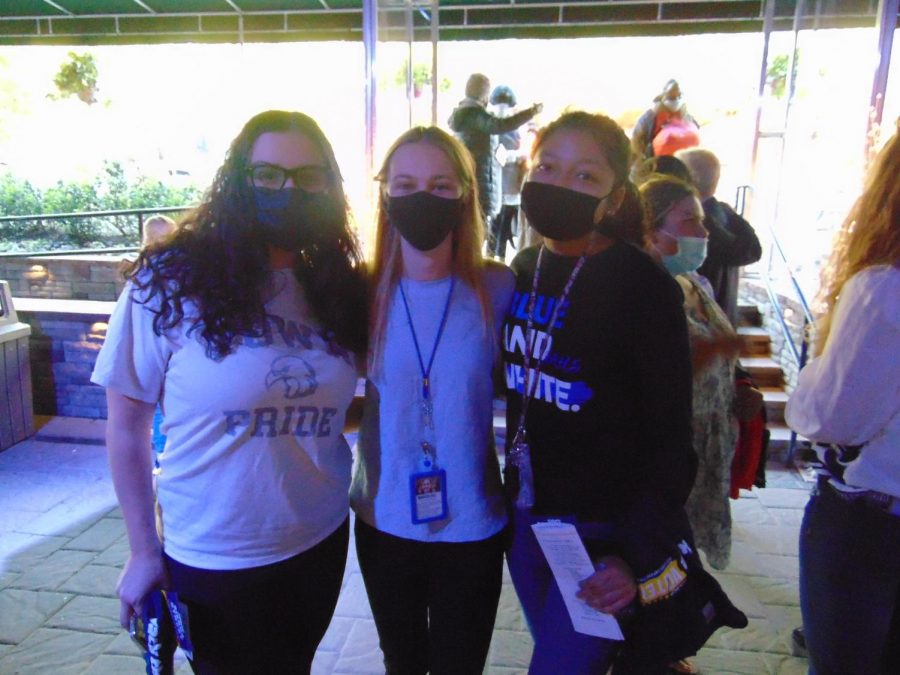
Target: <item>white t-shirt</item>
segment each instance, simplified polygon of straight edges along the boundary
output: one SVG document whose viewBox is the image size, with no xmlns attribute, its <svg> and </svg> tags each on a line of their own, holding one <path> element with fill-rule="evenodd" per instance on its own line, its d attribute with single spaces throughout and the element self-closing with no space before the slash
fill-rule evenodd
<svg viewBox="0 0 900 675">
<path fill-rule="evenodd" d="M 510 269 L 491 264 L 484 278 L 494 311 L 494 333 L 486 333 L 480 304 L 473 290 L 457 280 L 451 299 L 446 326 L 438 345 L 430 375 L 437 466 L 446 472 L 447 518 L 429 523 L 413 523 L 409 477 L 423 470 L 421 442 L 425 433 L 421 406 L 422 374 L 399 288 L 395 290 L 386 327 L 383 367 L 370 374 L 367 384 L 364 415 L 359 433 L 358 454 L 351 492 L 351 503 L 358 517 L 371 526 L 398 537 L 427 542 L 462 542 L 486 539 L 504 528 L 506 516 L 498 463 L 493 442 L 493 395 L 492 368 L 498 356 L 498 335 L 512 295 L 514 279 Z M 402 279 L 423 360 L 428 365 L 450 285 L 450 278 L 423 282 Z"/>
<path fill-rule="evenodd" d="M 96 363 L 91 381 L 141 401 L 163 403 L 166 445 L 160 459 L 157 493 L 163 516 L 166 554 L 187 565 L 207 569 L 240 569 L 278 562 L 314 546 L 335 530 L 347 517 L 351 454 L 342 432 L 347 408 L 355 392 L 356 372 L 351 355 L 324 340 L 307 304 L 302 287 L 289 270 L 275 270 L 270 299 L 266 304 L 271 332 L 268 338 L 244 338 L 232 353 L 218 361 L 207 357 L 197 331 L 187 334 L 190 320 L 158 337 L 152 330 L 153 312 L 133 300 L 134 288 L 129 285 L 120 297 L 110 320 L 107 338 Z M 186 314 L 196 314 L 195 307 L 186 307 Z"/>
<path fill-rule="evenodd" d="M 873 266 L 854 275 L 843 287 L 832 321 L 831 331 L 823 354 L 806 365 L 799 375 L 798 385 L 788 402 L 784 416 L 792 429 L 813 440 L 844 445 L 863 445 L 859 457 L 848 465 L 844 473 L 846 484 L 900 497 L 900 269 L 888 266 Z"/>
</svg>

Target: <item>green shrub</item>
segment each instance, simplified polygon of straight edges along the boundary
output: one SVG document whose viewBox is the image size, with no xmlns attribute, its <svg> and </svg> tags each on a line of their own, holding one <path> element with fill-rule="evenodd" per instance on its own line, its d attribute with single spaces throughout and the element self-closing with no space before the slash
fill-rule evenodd
<svg viewBox="0 0 900 675">
<path fill-rule="evenodd" d="M 10 173 L 0 174 L 0 203 L 3 215 L 33 215 L 67 213 L 83 213 L 146 208 L 149 212 L 160 207 L 190 205 L 199 200 L 200 190 L 193 187 L 173 187 L 145 176 L 129 177 L 121 163 L 106 161 L 99 175 L 88 181 L 61 181 L 42 191 L 29 182 Z M 139 242 L 138 215 L 116 215 L 45 220 L 38 217 L 19 221 L 0 221 L 0 251 L 27 251 L 118 246 L 137 246 Z"/>
</svg>

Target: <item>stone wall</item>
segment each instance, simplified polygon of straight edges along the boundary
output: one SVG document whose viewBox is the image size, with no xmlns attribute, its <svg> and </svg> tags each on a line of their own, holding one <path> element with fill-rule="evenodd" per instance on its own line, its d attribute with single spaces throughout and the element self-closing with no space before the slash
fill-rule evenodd
<svg viewBox="0 0 900 675">
<path fill-rule="evenodd" d="M 763 320 L 763 326 L 771 338 L 771 358 L 779 364 L 784 372 L 785 387 L 789 394 L 796 385 L 799 369 L 786 337 L 782 326 L 775 313 L 775 309 L 763 281 L 756 279 L 742 278 L 739 293 L 739 303 L 757 305 Z M 778 300 L 795 346 L 800 352 L 804 315 L 799 301 L 782 293 L 777 293 Z"/>
<path fill-rule="evenodd" d="M 53 415 L 106 419 L 107 413 L 105 390 L 89 381 L 97 355 L 106 335 L 107 326 L 114 302 L 15 298 L 14 303 L 20 321 L 31 325 L 32 332 L 29 344 L 32 375 L 34 414 Z"/>
<path fill-rule="evenodd" d="M 20 258 L 0 258 L 0 279 L 8 281 L 14 297 L 21 297 L 107 301 L 114 301 L 125 284 L 120 269 L 124 256 L 81 255 L 77 256 L 51 256 Z"/>
</svg>

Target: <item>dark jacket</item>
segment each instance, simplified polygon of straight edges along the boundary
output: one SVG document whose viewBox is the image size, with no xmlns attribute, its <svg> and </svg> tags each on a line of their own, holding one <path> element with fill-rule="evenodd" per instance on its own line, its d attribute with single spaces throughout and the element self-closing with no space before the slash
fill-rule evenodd
<svg viewBox="0 0 900 675">
<path fill-rule="evenodd" d="M 715 293 L 715 299 L 734 325 L 737 317 L 737 304 L 739 273 L 740 266 L 751 264 L 759 260 L 762 253 L 760 242 L 752 226 L 727 204 L 712 197 L 703 202 L 704 224 L 709 233 L 707 258 L 697 271 L 709 280 Z"/>
<path fill-rule="evenodd" d="M 469 150 L 475 162 L 480 204 L 485 218 L 491 218 L 499 211 L 502 197 L 502 168 L 494 156 L 499 140 L 498 135 L 515 130 L 534 116 L 537 112 L 531 107 L 507 117 L 499 117 L 489 113 L 481 103 L 473 99 L 466 98 L 461 101 L 448 120 L 449 125 L 459 139 Z"/>
</svg>

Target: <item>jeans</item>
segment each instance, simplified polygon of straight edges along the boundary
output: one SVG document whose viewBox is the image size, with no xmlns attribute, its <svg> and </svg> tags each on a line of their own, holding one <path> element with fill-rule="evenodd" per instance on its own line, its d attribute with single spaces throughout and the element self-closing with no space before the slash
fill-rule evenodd
<svg viewBox="0 0 900 675">
<path fill-rule="evenodd" d="M 513 541 L 507 556 L 508 568 L 534 642 L 534 648 L 528 675 L 556 675 L 563 673 L 570 675 L 590 675 L 606 672 L 619 650 L 621 643 L 575 632 L 561 594 L 531 527 L 534 522 L 547 520 L 547 517 L 534 517 L 528 511 L 516 510 L 513 514 Z M 611 527 L 596 523 L 575 523 L 592 559 L 602 554 L 605 541 L 609 539 Z M 573 523 L 573 519 L 559 518 Z"/>
<path fill-rule="evenodd" d="M 818 492 L 813 494 L 806 508 L 800 532 L 800 600 L 811 675 L 871 675 L 900 673 L 900 529 L 900 517 L 890 515 L 860 500 L 848 501 L 829 485 L 821 483 Z"/>
<path fill-rule="evenodd" d="M 441 675 L 481 675 L 489 649 L 498 604 L 502 580 L 503 532 L 481 541 L 455 543 L 414 541 L 384 533 L 357 519 L 355 527 L 358 559 L 375 621 L 384 658 L 386 672 L 390 675 Z"/>
<path fill-rule="evenodd" d="M 166 557 L 171 585 L 188 608 L 188 628 L 194 649 L 191 665 L 194 672 L 205 675 L 309 673 L 315 652 L 330 622 L 338 599 L 346 560 L 349 535 L 349 519 L 324 540 L 312 548 L 284 561 L 255 568 L 219 571 L 193 568 Z"/>
</svg>

